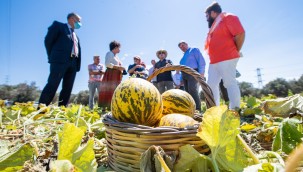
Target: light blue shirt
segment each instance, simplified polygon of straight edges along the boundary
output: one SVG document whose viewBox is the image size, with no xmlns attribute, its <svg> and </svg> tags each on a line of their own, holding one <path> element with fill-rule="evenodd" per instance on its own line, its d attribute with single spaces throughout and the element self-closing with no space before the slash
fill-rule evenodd
<svg viewBox="0 0 303 172">
<path fill-rule="evenodd" d="M 180 61 L 180 65 L 184 65 L 192 68 L 193 69 L 198 69 L 198 71 L 200 74 L 204 74 L 205 72 L 205 66 L 206 64 L 204 58 L 201 53 L 199 49 L 197 48 L 188 48 L 188 49 L 184 54 Z"/>
</svg>

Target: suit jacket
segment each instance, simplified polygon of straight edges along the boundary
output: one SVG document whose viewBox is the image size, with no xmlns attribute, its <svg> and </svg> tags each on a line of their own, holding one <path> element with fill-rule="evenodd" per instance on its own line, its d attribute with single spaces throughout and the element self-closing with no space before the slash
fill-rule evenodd
<svg viewBox="0 0 303 172">
<path fill-rule="evenodd" d="M 67 24 L 56 21 L 54 21 L 52 25 L 48 28 L 48 32 L 46 36 L 44 41 L 48 57 L 48 62 L 51 63 L 66 63 L 70 61 L 72 48 L 73 48 L 73 42 L 72 35 L 69 28 Z M 79 52 L 77 60 L 77 71 L 81 70 L 80 69 L 81 63 L 81 51 L 80 42 L 78 37 L 77 35 L 78 42 L 78 46 Z"/>
</svg>

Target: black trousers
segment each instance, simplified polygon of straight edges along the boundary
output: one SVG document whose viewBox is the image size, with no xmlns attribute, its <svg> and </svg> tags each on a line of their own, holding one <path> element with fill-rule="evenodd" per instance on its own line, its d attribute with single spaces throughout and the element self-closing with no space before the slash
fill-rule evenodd
<svg viewBox="0 0 303 172">
<path fill-rule="evenodd" d="M 72 90 L 74 82 L 76 75 L 77 69 L 76 67 L 77 63 L 75 58 L 71 58 L 69 62 L 64 64 L 52 63 L 50 65 L 50 72 L 47 83 L 42 92 L 38 103 L 42 103 L 48 105 L 51 103 L 55 95 L 59 85 L 62 79 L 62 89 L 59 96 L 59 106 L 63 105 L 64 107 L 68 104 Z"/>
<path fill-rule="evenodd" d="M 187 92 L 192 96 L 196 104 L 196 110 L 202 111 L 201 110 L 201 102 L 199 94 L 199 85 L 197 80 L 196 82 L 196 80 L 193 76 L 188 74 L 184 72 L 182 72 L 182 76 L 185 90 Z"/>
</svg>

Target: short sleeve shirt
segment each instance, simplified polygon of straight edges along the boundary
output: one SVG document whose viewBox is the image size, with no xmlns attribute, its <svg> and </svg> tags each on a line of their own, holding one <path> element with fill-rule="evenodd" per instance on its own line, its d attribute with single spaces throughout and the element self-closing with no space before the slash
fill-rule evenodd
<svg viewBox="0 0 303 172">
<path fill-rule="evenodd" d="M 94 64 L 89 64 L 88 66 L 88 70 L 93 72 L 97 72 L 102 71 L 104 72 L 104 66 L 101 64 L 95 65 L 97 64 L 92 63 Z M 90 75 L 89 78 L 89 82 L 94 82 L 96 81 L 100 82 L 101 76 L 101 74 L 97 74 L 99 75 Z"/>
<path fill-rule="evenodd" d="M 217 27 L 211 34 L 209 46 L 209 50 L 210 64 L 218 63 L 219 62 L 236 58 L 240 57 L 240 54 L 237 49 L 234 39 L 235 36 L 244 32 L 245 32 L 243 27 L 240 22 L 239 18 L 233 14 L 227 13 Z"/>
<path fill-rule="evenodd" d="M 146 69 L 142 66 L 143 67 L 137 68 L 133 71 L 136 71 L 141 72 L 145 70 Z M 129 65 L 128 70 L 128 71 L 133 68 L 133 67 L 137 65 L 138 64 L 131 64 L 133 65 Z M 134 73 L 129 73 L 130 76 L 134 75 L 132 74 Z M 137 77 L 140 77 L 140 75 L 137 75 Z"/>
</svg>

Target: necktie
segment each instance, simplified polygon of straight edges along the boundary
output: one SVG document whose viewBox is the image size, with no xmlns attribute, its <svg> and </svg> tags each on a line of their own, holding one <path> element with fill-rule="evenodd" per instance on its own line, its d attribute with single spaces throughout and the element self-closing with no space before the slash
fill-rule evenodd
<svg viewBox="0 0 303 172">
<path fill-rule="evenodd" d="M 78 56 L 78 41 L 75 33 L 73 28 L 71 28 L 72 33 L 73 45 L 73 49 L 72 54 L 76 56 L 77 58 Z"/>
</svg>

